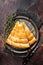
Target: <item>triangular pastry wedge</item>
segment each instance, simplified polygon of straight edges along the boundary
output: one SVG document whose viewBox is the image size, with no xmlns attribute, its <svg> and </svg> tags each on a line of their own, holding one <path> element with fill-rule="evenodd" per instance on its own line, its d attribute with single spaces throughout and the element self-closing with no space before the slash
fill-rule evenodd
<svg viewBox="0 0 43 65">
<path fill-rule="evenodd" d="M 12 46 L 12 47 L 19 48 L 29 48 L 30 46 L 31 45 L 35 43 L 37 41 L 34 35 L 30 30 L 25 23 L 26 22 L 21 22 L 17 21 L 15 24 L 15 26 L 13 28 L 6 41 L 6 43 Z"/>
</svg>

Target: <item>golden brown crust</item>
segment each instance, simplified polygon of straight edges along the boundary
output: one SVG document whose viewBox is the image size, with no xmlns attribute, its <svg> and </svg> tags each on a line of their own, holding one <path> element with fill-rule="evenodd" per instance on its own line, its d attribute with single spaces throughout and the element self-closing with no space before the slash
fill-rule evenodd
<svg viewBox="0 0 43 65">
<path fill-rule="evenodd" d="M 30 45 L 34 44 L 37 40 L 36 40 L 34 36 L 29 42 Z"/>
<path fill-rule="evenodd" d="M 34 36 L 32 33 L 31 34 L 27 36 L 29 40 L 33 40 L 32 39 Z"/>
<path fill-rule="evenodd" d="M 16 43 L 8 39 L 7 39 L 6 43 L 12 46 L 12 47 L 21 48 L 26 48 L 30 47 L 29 44 L 25 43 L 26 44 L 20 43 Z"/>
<path fill-rule="evenodd" d="M 20 43 L 27 43 L 28 42 L 27 38 L 23 38 L 21 39 L 17 37 L 13 36 L 10 34 L 8 38 L 9 39 L 17 43 L 17 42 Z"/>
<path fill-rule="evenodd" d="M 14 47 L 19 48 L 26 48 L 31 47 L 29 46 L 33 44 L 37 41 L 36 38 L 34 36 L 34 35 L 30 30 L 25 23 L 26 22 L 21 22 L 17 21 L 15 24 L 14 28 L 13 29 L 9 35 L 6 41 L 6 43 Z"/>
</svg>

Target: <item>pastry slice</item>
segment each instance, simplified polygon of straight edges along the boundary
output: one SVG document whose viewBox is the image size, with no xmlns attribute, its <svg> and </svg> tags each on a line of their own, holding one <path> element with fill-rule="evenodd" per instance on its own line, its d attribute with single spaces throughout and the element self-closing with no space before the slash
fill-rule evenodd
<svg viewBox="0 0 43 65">
<path fill-rule="evenodd" d="M 31 47 L 29 46 L 33 44 L 37 41 L 34 35 L 30 30 L 25 23 L 26 22 L 21 22 L 17 21 L 15 24 L 15 26 L 13 28 L 6 41 L 6 43 L 16 48 L 26 48 Z"/>
</svg>

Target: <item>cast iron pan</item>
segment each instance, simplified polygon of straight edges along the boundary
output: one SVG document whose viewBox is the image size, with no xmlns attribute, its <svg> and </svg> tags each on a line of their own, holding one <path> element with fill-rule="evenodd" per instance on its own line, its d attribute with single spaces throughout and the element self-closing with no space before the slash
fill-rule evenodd
<svg viewBox="0 0 43 65">
<path fill-rule="evenodd" d="M 33 29 L 34 33 L 35 38 L 36 36 L 37 42 L 34 44 L 29 48 L 22 49 L 20 48 L 21 49 L 11 47 L 10 45 L 6 44 L 5 45 L 5 49 L 3 50 L 11 54 L 13 53 L 16 57 L 27 57 L 27 54 L 29 54 L 31 50 L 31 53 L 33 49 L 34 51 L 34 49 L 37 45 L 39 41 L 39 29 L 42 23 L 41 22 L 36 15 L 31 13 L 31 12 L 28 13 L 27 11 L 23 10 L 24 11 L 20 10 L 18 10 L 10 17 L 8 17 L 8 19 L 5 24 L 4 27 L 4 31 L 3 35 L 4 41 L 6 40 L 9 34 L 13 27 L 12 28 L 12 24 L 14 26 L 16 21 L 19 20 L 20 22 L 24 21 L 28 27 L 29 27 L 32 32 Z M 10 25 L 11 25 L 11 26 L 10 27 Z"/>
</svg>

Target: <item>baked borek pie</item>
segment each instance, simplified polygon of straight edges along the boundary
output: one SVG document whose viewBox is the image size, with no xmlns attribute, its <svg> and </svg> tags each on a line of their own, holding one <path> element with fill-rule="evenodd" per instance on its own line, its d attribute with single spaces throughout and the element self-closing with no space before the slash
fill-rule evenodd
<svg viewBox="0 0 43 65">
<path fill-rule="evenodd" d="M 31 47 L 29 46 L 33 44 L 37 41 L 34 35 L 30 30 L 25 23 L 26 22 L 21 22 L 17 21 L 15 24 L 15 25 L 9 35 L 6 41 L 6 44 L 8 44 L 15 48 L 26 48 Z"/>
</svg>

